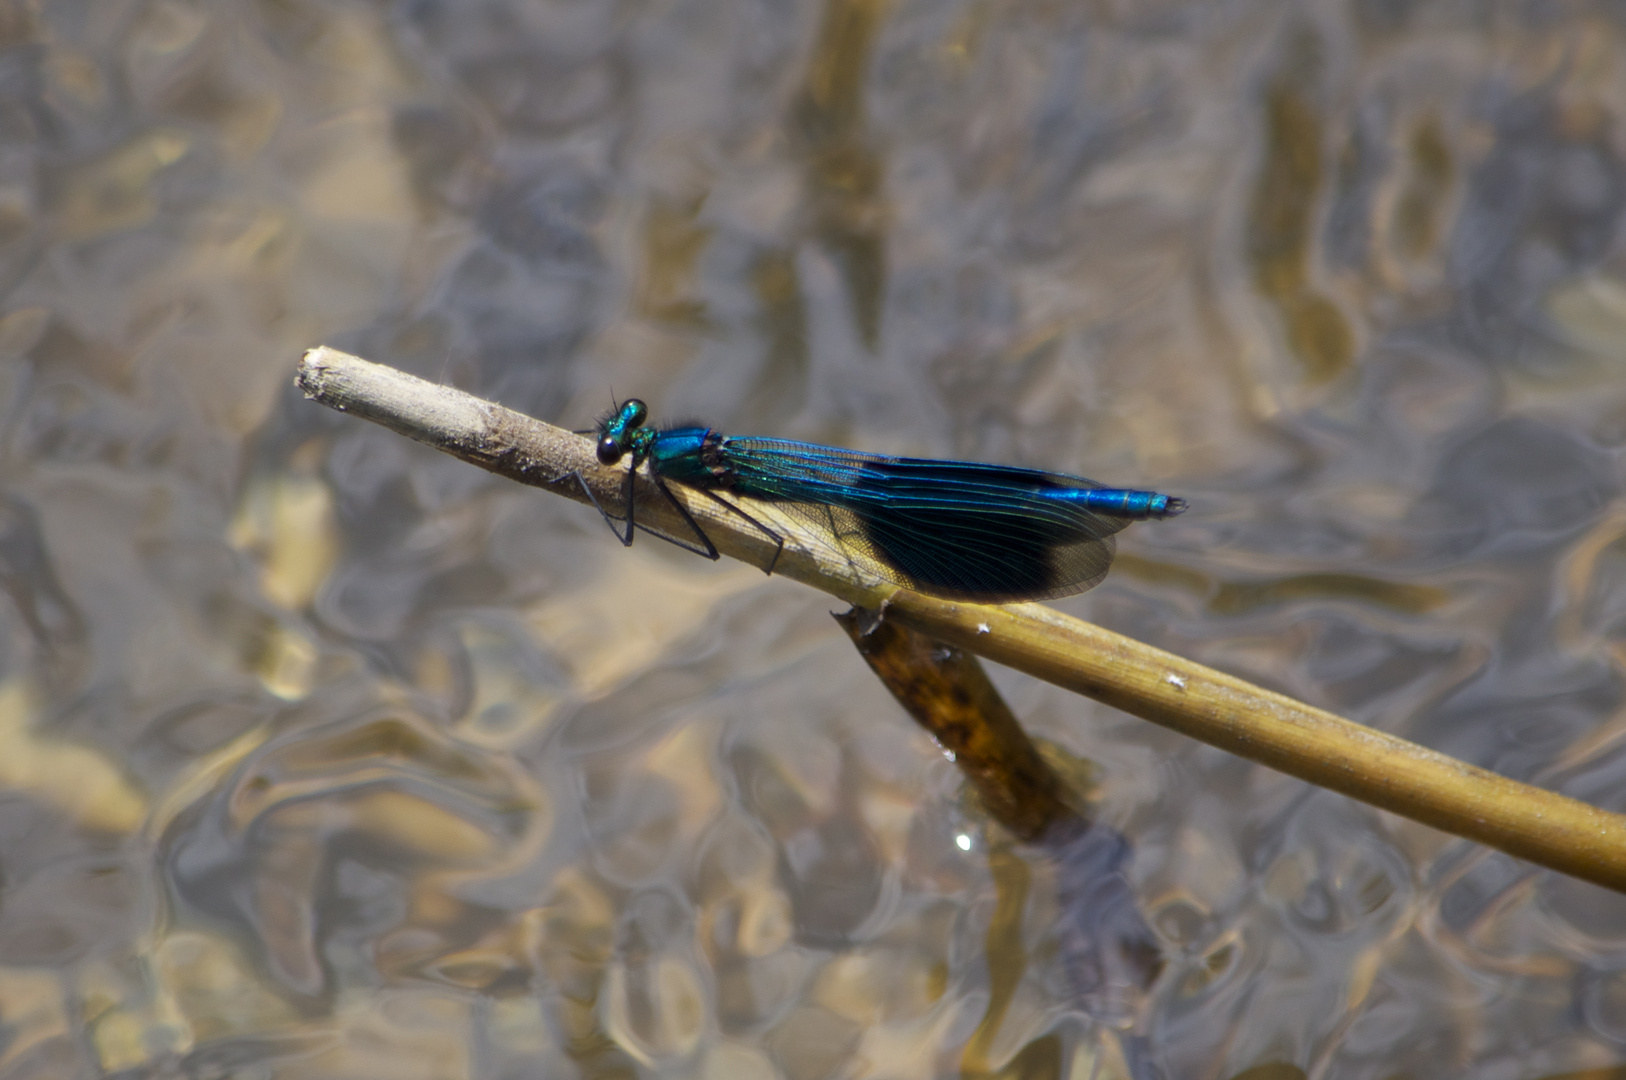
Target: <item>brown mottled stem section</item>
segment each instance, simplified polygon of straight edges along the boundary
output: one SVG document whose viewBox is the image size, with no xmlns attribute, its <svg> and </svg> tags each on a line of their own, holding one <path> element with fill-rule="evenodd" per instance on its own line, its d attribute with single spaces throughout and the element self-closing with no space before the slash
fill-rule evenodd
<svg viewBox="0 0 1626 1080">
<path fill-rule="evenodd" d="M 592 440 L 448 387 L 323 346 L 306 352 L 294 381 L 306 396 L 338 411 L 361 417 L 505 477 L 586 502 L 583 481 L 592 487 L 595 496 L 619 508 L 627 469 L 605 469 L 598 464 Z"/>
<path fill-rule="evenodd" d="M 924 596 L 865 579 L 841 552 L 769 503 L 738 499 L 785 536 L 784 553 L 773 563 L 775 544 L 714 501 L 673 486 L 674 497 L 682 500 L 722 553 L 824 590 L 856 606 L 880 610 L 926 635 L 1063 687 L 1277 770 L 1506 853 L 1626 893 L 1626 817 L 1505 778 L 1036 604 L 976 605 Z M 585 501 L 584 486 L 614 513 L 624 504 L 627 470 L 598 465 L 593 441 L 456 391 L 331 349 L 308 351 L 296 381 L 311 398 L 365 418 L 503 475 Z M 679 515 L 644 482 L 638 520 L 675 534 L 685 534 Z"/>
<path fill-rule="evenodd" d="M 948 752 L 980 796 L 989 813 L 1019 839 L 1030 842 L 1044 838 L 1060 823 L 1077 821 L 1077 813 L 1064 799 L 1064 784 L 1045 761 L 975 657 L 864 609 L 856 608 L 833 616 L 853 641 L 860 654 L 905 710 Z"/>
<path fill-rule="evenodd" d="M 594 440 L 445 386 L 323 346 L 308 350 L 299 367 L 295 383 L 307 396 L 331 408 L 360 417 L 510 479 L 587 503 L 587 490 L 607 511 L 618 516 L 624 508 L 629 474 L 626 464 L 605 467 L 597 461 Z M 850 562 L 829 545 L 797 537 L 798 523 L 768 504 L 751 503 L 753 514 L 789 538 L 781 554 L 772 541 L 712 500 L 672 484 L 673 497 L 682 501 L 722 554 L 823 589 L 859 606 L 878 607 L 896 589 L 888 584 L 856 581 Z M 693 535 L 687 524 L 647 478 L 638 482 L 637 521 L 660 531 L 685 537 Z"/>
</svg>

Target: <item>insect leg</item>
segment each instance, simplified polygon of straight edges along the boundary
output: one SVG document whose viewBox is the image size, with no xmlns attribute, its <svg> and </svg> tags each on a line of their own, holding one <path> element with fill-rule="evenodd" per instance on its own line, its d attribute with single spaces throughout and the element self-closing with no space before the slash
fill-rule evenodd
<svg viewBox="0 0 1626 1080">
<path fill-rule="evenodd" d="M 626 524 L 624 530 L 599 502 L 580 471 L 573 472 L 586 495 L 624 546 L 631 546 L 635 527 L 685 550 L 702 555 L 714 561 L 721 557 L 713 543 L 683 503 L 676 499 L 659 473 L 651 473 L 655 486 L 678 513 L 700 541 L 698 545 L 639 524 L 635 519 L 634 486 L 637 474 L 634 469 L 628 475 L 628 493 L 624 519 L 619 519 Z M 744 519 L 779 546 L 768 568 L 770 575 L 783 547 L 783 537 L 740 508 L 703 489 L 695 489 Z"/>
<path fill-rule="evenodd" d="M 695 489 L 750 524 L 766 537 L 776 544 L 776 549 L 773 557 L 765 570 L 766 575 L 771 575 L 784 548 L 784 537 L 739 506 L 732 503 L 713 492 L 705 489 Z"/>
<path fill-rule="evenodd" d="M 626 519 L 626 528 L 624 533 L 618 526 L 616 520 L 603 508 L 579 469 L 571 474 L 576 478 L 583 491 L 594 506 L 601 514 L 613 532 L 622 542 L 624 546 L 631 546 L 633 525 L 630 509 L 631 500 L 630 495 L 631 476 L 629 479 L 629 511 Z"/>
<path fill-rule="evenodd" d="M 683 503 L 675 498 L 660 475 L 652 470 L 651 475 L 656 486 L 701 541 L 704 547 L 696 547 L 675 537 L 651 530 L 645 525 L 646 531 L 681 548 L 705 556 L 714 561 L 720 559 L 720 554 L 708 535 L 703 531 Z M 629 501 L 629 522 L 631 519 L 630 499 Z"/>
</svg>

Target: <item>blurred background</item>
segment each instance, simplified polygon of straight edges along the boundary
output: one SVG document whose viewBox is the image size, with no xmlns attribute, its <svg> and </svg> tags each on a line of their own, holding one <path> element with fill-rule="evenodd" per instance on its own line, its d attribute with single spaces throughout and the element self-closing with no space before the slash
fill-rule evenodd
<svg viewBox="0 0 1626 1080">
<path fill-rule="evenodd" d="M 1614 1 L 1225 0 L 0 0 L 0 587 L 0 1077 L 381 1077 L 1238 1077 L 1615 1076 L 1626 1055 L 1626 900 L 1352 803 L 1006 671 L 993 673 L 1030 729 L 1095 778 L 1098 819 L 1123 836 L 1128 889 L 1163 958 L 1161 975 L 1104 1003 L 1069 974 L 1083 911 L 1065 859 L 1012 843 L 963 794 L 955 769 L 880 688 L 812 590 L 643 540 L 626 551 L 592 510 L 511 484 L 303 400 L 290 384 L 300 351 L 326 342 L 576 429 L 631 394 L 663 418 L 885 451 L 1042 466 L 1190 498 L 1185 517 L 1131 528 L 1108 582 L 1057 607 L 1502 773 L 1618 810 L 1626 800 L 1626 507 L 1620 496 L 1626 393 L 1626 9 Z"/>
</svg>

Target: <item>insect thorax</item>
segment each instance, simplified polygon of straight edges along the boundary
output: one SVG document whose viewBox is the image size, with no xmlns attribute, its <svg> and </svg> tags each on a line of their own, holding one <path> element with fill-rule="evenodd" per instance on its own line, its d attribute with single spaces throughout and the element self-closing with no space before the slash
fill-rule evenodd
<svg viewBox="0 0 1626 1080">
<path fill-rule="evenodd" d="M 654 467 L 661 475 L 671 480 L 696 487 L 711 489 L 732 487 L 736 476 L 728 464 L 723 448 L 725 438 L 713 430 L 702 428 L 684 428 L 662 432 L 652 451 Z"/>
</svg>

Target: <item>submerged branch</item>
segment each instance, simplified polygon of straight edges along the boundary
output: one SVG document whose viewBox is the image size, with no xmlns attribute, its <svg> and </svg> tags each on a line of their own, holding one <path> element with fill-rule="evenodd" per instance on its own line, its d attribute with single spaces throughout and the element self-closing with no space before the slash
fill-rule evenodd
<svg viewBox="0 0 1626 1080">
<path fill-rule="evenodd" d="M 938 742 L 973 786 L 989 814 L 1019 839 L 1031 843 L 1058 831 L 1058 826 L 1079 822 L 1079 812 L 1065 786 L 1027 734 L 974 655 L 914 631 L 900 620 L 882 618 L 864 609 L 856 608 L 834 616 L 870 667 L 903 708 Z"/>
<path fill-rule="evenodd" d="M 774 571 L 899 620 L 922 633 L 1301 779 L 1561 872 L 1626 893 L 1626 818 L 1489 772 L 1036 604 L 977 605 L 932 598 L 861 578 L 850 562 L 768 504 L 741 499 L 788 538 Z M 591 440 L 462 393 L 322 346 L 305 354 L 296 382 L 307 395 L 331 407 L 363 417 L 502 475 L 586 502 L 584 484 L 605 508 L 624 505 L 627 469 L 598 465 Z M 707 498 L 673 487 L 722 553 L 765 568 L 774 557 L 774 544 Z M 681 518 L 663 499 L 639 499 L 639 521 L 685 536 Z"/>
</svg>

